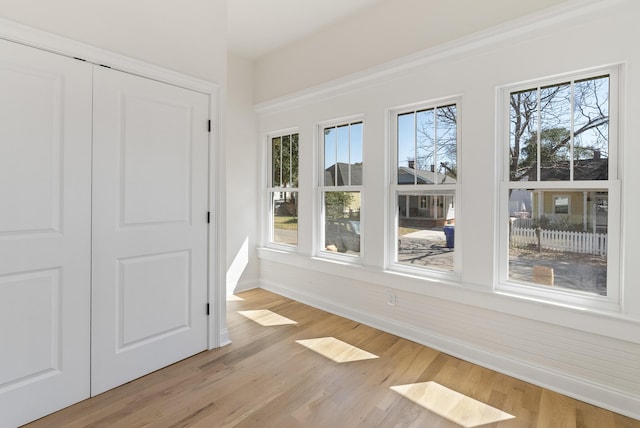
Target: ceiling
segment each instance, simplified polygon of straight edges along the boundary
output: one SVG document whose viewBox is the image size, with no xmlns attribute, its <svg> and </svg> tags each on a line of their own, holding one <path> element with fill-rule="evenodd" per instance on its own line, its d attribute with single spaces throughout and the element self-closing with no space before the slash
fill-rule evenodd
<svg viewBox="0 0 640 428">
<path fill-rule="evenodd" d="M 249 59 L 257 59 L 300 38 L 312 33 L 359 12 L 384 0 L 229 0 L 227 4 L 228 22 L 228 47 L 231 52 Z"/>
</svg>

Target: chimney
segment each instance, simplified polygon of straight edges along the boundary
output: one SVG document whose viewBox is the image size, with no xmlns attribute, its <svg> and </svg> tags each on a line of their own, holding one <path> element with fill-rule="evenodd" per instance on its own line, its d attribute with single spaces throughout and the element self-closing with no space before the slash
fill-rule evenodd
<svg viewBox="0 0 640 428">
<path fill-rule="evenodd" d="M 408 160 L 408 167 L 411 169 L 415 169 L 415 160 Z"/>
<path fill-rule="evenodd" d="M 600 160 L 601 158 L 601 154 L 600 150 L 595 149 L 593 153 L 593 159 L 596 160 Z"/>
</svg>

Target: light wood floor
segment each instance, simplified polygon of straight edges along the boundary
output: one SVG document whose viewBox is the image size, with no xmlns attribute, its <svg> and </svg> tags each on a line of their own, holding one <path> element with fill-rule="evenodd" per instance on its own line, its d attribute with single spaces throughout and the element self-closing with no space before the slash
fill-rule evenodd
<svg viewBox="0 0 640 428">
<path fill-rule="evenodd" d="M 466 362 L 412 342 L 258 289 L 239 294 L 245 300 L 228 302 L 228 321 L 233 345 L 200 354 L 32 423 L 27 427 L 261 427 L 349 428 L 355 427 L 455 427 L 459 425 L 437 414 L 437 407 L 451 407 L 451 399 L 435 400 L 436 411 L 430 411 L 399 394 L 393 387 L 415 383 L 462 394 L 510 414 L 516 418 L 484 426 L 505 427 L 640 427 L 640 421 L 633 420 Z M 335 361 L 319 353 L 335 351 L 337 342 L 341 351 L 350 345 L 366 352 L 362 354 L 352 348 L 342 351 Z M 338 341 L 308 342 L 318 338 L 334 338 Z M 350 356 L 364 356 L 361 360 L 341 362 Z M 268 309 L 274 313 L 243 312 Z M 453 412 L 465 412 L 460 403 Z M 264 324 L 282 324 L 265 326 L 247 317 L 251 317 Z M 317 347 L 312 349 L 300 343 Z M 472 416 L 468 426 L 473 426 Z"/>
</svg>

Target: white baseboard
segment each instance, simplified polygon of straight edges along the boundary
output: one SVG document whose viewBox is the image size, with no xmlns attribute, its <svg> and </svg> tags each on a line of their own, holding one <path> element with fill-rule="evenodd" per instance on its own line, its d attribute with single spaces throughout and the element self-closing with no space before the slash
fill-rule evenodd
<svg viewBox="0 0 640 428">
<path fill-rule="evenodd" d="M 323 297 L 307 293 L 269 281 L 262 280 L 260 284 L 261 288 L 314 307 L 367 325 L 415 342 L 478 365 L 594 405 L 635 419 L 640 419 L 640 396 L 631 396 L 603 385 L 597 384 L 588 380 L 567 375 L 552 368 L 527 364 L 509 356 L 493 352 L 489 349 L 481 349 L 451 337 L 443 337 L 423 328 L 419 328 L 381 315 L 364 312 Z"/>
</svg>

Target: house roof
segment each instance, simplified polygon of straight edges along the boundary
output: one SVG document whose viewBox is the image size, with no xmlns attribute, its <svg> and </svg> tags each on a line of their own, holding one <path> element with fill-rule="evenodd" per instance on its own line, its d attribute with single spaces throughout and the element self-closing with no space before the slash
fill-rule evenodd
<svg viewBox="0 0 640 428">
<path fill-rule="evenodd" d="M 598 159 L 574 160 L 574 174 L 573 178 L 575 181 L 594 180 L 608 180 L 608 158 L 602 158 Z M 560 161 L 552 163 L 542 163 L 540 170 L 540 181 L 570 181 L 570 161 Z M 534 164 L 530 169 L 529 172 L 520 179 L 522 181 L 536 181 L 537 169 Z"/>
<path fill-rule="evenodd" d="M 398 184 L 414 184 L 414 173 L 417 179 L 417 184 L 433 184 L 437 182 L 437 184 L 456 184 L 456 179 L 448 175 L 438 172 L 434 172 L 427 170 L 414 169 L 400 166 L 402 167 L 398 167 Z"/>
<path fill-rule="evenodd" d="M 343 163 L 339 162 L 326 168 L 324 173 L 325 179 L 325 185 L 343 186 L 348 185 L 361 185 L 363 181 L 362 178 L 362 163 L 352 164 Z M 351 167 L 351 180 L 349 183 L 349 167 Z"/>
</svg>

